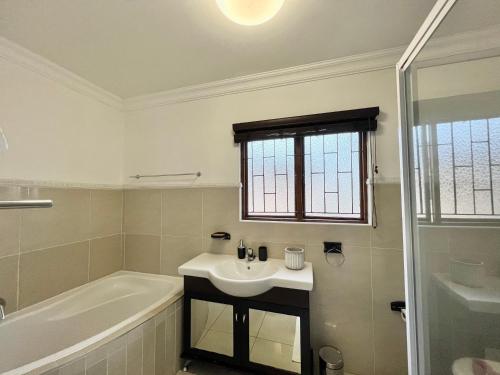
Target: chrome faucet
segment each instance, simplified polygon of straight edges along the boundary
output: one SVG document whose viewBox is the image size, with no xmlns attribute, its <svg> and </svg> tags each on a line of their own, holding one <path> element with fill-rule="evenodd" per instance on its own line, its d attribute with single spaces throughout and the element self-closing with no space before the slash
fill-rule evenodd
<svg viewBox="0 0 500 375">
<path fill-rule="evenodd" d="M 254 260 L 256 256 L 255 255 L 254 250 L 251 248 L 247 248 L 247 261 L 250 262 Z"/>
<path fill-rule="evenodd" d="M 0 320 L 4 320 L 6 315 L 5 313 L 6 301 L 2 298 L 0 298 Z"/>
</svg>

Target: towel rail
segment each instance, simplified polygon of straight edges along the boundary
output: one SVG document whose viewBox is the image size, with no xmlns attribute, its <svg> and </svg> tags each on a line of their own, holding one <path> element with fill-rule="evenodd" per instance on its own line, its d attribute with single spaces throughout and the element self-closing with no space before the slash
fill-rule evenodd
<svg viewBox="0 0 500 375">
<path fill-rule="evenodd" d="M 49 208 L 53 207 L 53 200 L 5 200 L 0 202 L 0 209 L 18 209 L 39 208 Z"/>
<path fill-rule="evenodd" d="M 189 173 L 176 173 L 166 174 L 146 175 L 139 175 L 129 176 L 129 178 L 133 178 L 137 179 L 146 178 L 163 177 L 167 177 L 186 176 L 194 176 L 199 177 L 201 176 L 201 172 L 191 172 Z"/>
</svg>

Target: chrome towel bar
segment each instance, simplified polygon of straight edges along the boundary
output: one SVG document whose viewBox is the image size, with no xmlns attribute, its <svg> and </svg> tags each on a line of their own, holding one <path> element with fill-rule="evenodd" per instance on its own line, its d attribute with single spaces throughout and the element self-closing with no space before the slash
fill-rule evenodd
<svg viewBox="0 0 500 375">
<path fill-rule="evenodd" d="M 167 174 L 147 175 L 139 175 L 129 176 L 129 178 L 133 178 L 137 179 L 146 178 L 163 177 L 167 177 L 186 176 L 194 176 L 199 177 L 201 176 L 201 172 L 192 172 L 190 173 L 177 173 Z"/>
<path fill-rule="evenodd" d="M 0 209 L 18 209 L 39 208 L 49 208 L 53 207 L 53 200 L 11 200 L 9 201 L 0 201 Z"/>
</svg>

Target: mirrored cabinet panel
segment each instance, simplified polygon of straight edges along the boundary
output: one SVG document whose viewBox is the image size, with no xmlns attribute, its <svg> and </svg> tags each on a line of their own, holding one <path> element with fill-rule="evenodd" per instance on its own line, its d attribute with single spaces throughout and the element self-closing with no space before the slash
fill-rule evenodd
<svg viewBox="0 0 500 375">
<path fill-rule="evenodd" d="M 234 355 L 233 340 L 233 306 L 220 303 L 205 301 L 204 300 L 192 299 L 191 302 L 191 346 L 197 349 L 203 350 L 224 355 L 231 357 Z"/>
<path fill-rule="evenodd" d="M 301 351 L 300 328 L 300 318 L 296 316 L 260 310 L 249 308 L 249 354 L 250 362 L 261 364 L 275 368 L 297 373 L 301 373 Z"/>
</svg>

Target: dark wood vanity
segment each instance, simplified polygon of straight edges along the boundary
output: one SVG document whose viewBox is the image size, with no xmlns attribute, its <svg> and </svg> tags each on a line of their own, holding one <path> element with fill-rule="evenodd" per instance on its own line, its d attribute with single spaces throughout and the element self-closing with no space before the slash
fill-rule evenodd
<svg viewBox="0 0 500 375">
<path fill-rule="evenodd" d="M 206 278 L 188 276 L 184 277 L 183 357 L 206 360 L 249 370 L 261 374 L 297 374 L 308 375 L 312 374 L 312 354 L 310 342 L 309 291 L 274 287 L 261 295 L 250 297 L 235 297 L 224 293 L 218 289 Z M 265 352 L 266 345 L 284 347 L 288 350 L 293 347 L 293 361 L 280 361 L 278 357 L 271 361 L 265 357 L 270 355 L 271 351 Z M 271 327 L 288 338 L 286 345 L 266 340 L 265 336 L 271 329 L 265 329 L 273 322 L 279 322 Z M 288 328 L 288 332 L 279 332 L 282 324 Z M 258 341 L 260 344 L 258 353 L 256 347 Z M 290 345 L 292 337 L 295 341 Z"/>
</svg>

